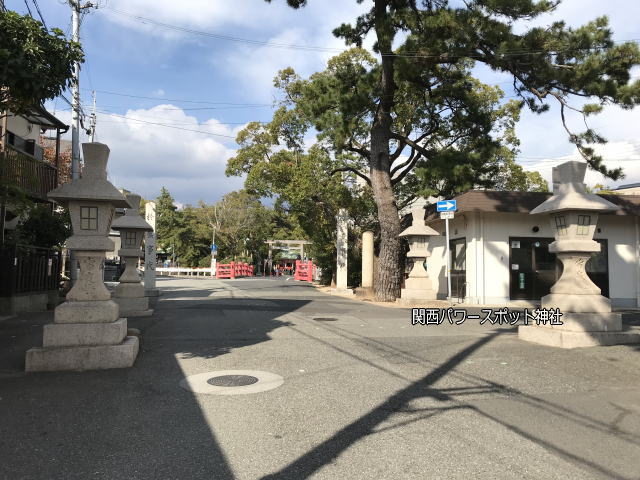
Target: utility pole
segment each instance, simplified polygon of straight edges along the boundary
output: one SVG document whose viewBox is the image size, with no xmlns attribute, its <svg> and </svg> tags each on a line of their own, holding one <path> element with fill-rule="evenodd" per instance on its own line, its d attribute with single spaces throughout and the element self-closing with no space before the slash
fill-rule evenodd
<svg viewBox="0 0 640 480">
<path fill-rule="evenodd" d="M 71 166 L 72 180 L 80 179 L 80 113 L 81 108 L 80 103 L 80 92 L 79 88 L 80 72 L 80 64 L 76 60 L 73 67 L 72 84 L 72 164 Z M 80 14 L 82 10 L 93 7 L 92 2 L 87 2 L 82 6 L 79 0 L 67 0 L 72 10 L 72 41 L 80 43 Z M 73 255 L 71 255 L 71 263 L 70 272 L 72 284 L 75 284 L 78 276 L 78 267 Z"/>
<path fill-rule="evenodd" d="M 96 93 L 94 89 L 92 92 L 93 108 L 93 110 L 91 116 L 90 124 L 91 138 L 91 142 L 95 142 L 95 134 L 97 121 L 96 110 Z"/>
<path fill-rule="evenodd" d="M 79 136 L 80 132 L 80 97 L 79 84 L 80 66 L 78 60 L 73 65 L 72 88 L 72 179 L 78 179 L 80 171 L 80 140 Z M 93 7 L 92 2 L 87 2 L 82 6 L 79 0 L 67 0 L 72 10 L 72 41 L 80 43 L 80 14 L 82 10 Z"/>
</svg>

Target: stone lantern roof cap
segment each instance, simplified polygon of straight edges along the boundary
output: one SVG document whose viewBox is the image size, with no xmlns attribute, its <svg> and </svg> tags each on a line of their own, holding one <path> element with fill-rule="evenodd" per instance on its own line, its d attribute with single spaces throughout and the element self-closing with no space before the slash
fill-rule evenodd
<svg viewBox="0 0 640 480">
<path fill-rule="evenodd" d="M 107 179 L 106 167 L 110 150 L 107 145 L 100 143 L 86 143 L 82 144 L 85 161 L 82 177 L 48 192 L 48 199 L 63 203 L 71 201 L 110 202 L 115 208 L 130 208 L 131 206 L 125 197 Z"/>
<path fill-rule="evenodd" d="M 399 235 L 400 237 L 411 236 L 436 236 L 440 234 L 437 231 L 430 227 L 425 224 L 425 209 L 421 206 L 415 208 L 411 210 L 412 218 L 412 225 L 406 229 Z"/>
<path fill-rule="evenodd" d="M 553 168 L 552 174 L 552 178 L 554 186 L 554 191 L 552 196 L 532 210 L 529 214 L 538 214 L 572 210 L 593 211 L 618 211 L 620 207 L 597 195 L 587 192 L 585 184 L 583 183 L 587 165 L 585 162 L 570 161 Z"/>
<path fill-rule="evenodd" d="M 125 196 L 131 207 L 126 209 L 125 215 L 119 217 L 113 220 L 111 227 L 115 231 L 127 229 L 143 231 L 153 231 L 152 226 L 145 221 L 139 213 L 139 209 L 141 197 L 136 194 L 130 193 Z"/>
</svg>

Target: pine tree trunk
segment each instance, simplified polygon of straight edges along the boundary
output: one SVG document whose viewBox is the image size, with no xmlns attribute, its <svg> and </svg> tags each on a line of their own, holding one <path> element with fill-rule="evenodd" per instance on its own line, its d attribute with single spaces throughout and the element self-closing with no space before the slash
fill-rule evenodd
<svg viewBox="0 0 640 480">
<path fill-rule="evenodd" d="M 371 134 L 370 178 L 378 212 L 378 218 L 381 231 L 381 240 L 377 281 L 374 287 L 375 296 L 377 301 L 393 301 L 400 295 L 401 275 L 401 242 L 399 237 L 401 226 L 390 176 L 390 157 L 389 153 L 392 123 L 391 113 L 394 103 L 394 96 L 396 88 L 394 81 L 394 58 L 392 54 L 392 45 L 394 33 L 387 10 L 388 0 L 375 0 L 375 28 L 379 49 L 382 54 L 382 68 L 380 82 L 381 97 L 379 107 L 374 119 Z"/>
</svg>

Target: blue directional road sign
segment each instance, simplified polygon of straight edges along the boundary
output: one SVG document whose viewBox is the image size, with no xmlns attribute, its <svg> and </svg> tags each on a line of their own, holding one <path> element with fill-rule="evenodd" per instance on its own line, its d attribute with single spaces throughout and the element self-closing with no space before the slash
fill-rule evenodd
<svg viewBox="0 0 640 480">
<path fill-rule="evenodd" d="M 453 212 L 457 210 L 457 201 L 455 200 L 446 200 L 442 201 L 438 201 L 437 204 L 437 212 Z"/>
<path fill-rule="evenodd" d="M 217 246 L 214 244 L 211 245 L 211 250 L 212 252 L 216 252 L 217 250 Z"/>
</svg>

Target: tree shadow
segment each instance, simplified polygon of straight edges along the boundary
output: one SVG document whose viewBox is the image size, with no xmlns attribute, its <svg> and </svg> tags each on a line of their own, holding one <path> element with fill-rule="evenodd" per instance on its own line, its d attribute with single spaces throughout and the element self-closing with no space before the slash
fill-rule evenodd
<svg viewBox="0 0 640 480">
<path fill-rule="evenodd" d="M 224 300 L 213 300 L 197 303 L 192 300 L 176 301 L 160 307 L 152 317 L 130 318 L 128 326 L 142 330 L 143 336 L 140 353 L 133 368 L 98 371 L 23 374 L 25 349 L 41 344 L 42 324 L 52 321 L 52 312 L 40 317 L 39 324 L 32 323 L 34 316 L 23 319 L 22 333 L 16 330 L 17 323 L 0 322 L 0 341 L 16 333 L 23 336 L 20 351 L 12 353 L 11 361 L 1 355 L 0 422 L 3 433 L 0 437 L 0 478 L 97 479 L 138 478 L 234 479 L 234 473 L 200 404 L 208 399 L 180 388 L 179 383 L 186 375 L 220 369 L 211 360 L 232 351 L 270 340 L 270 331 L 290 324 L 277 318 L 306 305 L 306 300 L 266 300 L 270 308 L 259 308 L 236 300 L 235 307 Z M 185 359 L 201 359 L 197 362 L 180 363 Z"/>
<path fill-rule="evenodd" d="M 478 376 L 458 371 L 456 367 L 478 350 L 502 334 L 515 332 L 516 328 L 496 329 L 461 350 L 442 363 L 434 363 L 374 338 L 364 336 L 336 326 L 323 325 L 322 328 L 385 356 L 402 356 L 411 361 L 433 366 L 430 372 L 417 381 L 413 381 L 384 366 L 340 348 L 322 339 L 306 334 L 294 327 L 296 331 L 350 357 L 391 375 L 411 382 L 407 387 L 399 391 L 371 410 L 277 472 L 264 476 L 261 480 L 288 480 L 309 478 L 324 466 L 333 462 L 346 450 L 368 436 L 429 419 L 439 414 L 454 410 L 469 410 L 550 451 L 563 457 L 588 470 L 594 471 L 608 478 L 619 479 L 624 477 L 584 456 L 577 455 L 566 448 L 550 442 L 464 400 L 466 396 L 503 394 L 516 401 L 535 408 L 543 414 L 558 416 L 581 427 L 601 433 L 611 434 L 613 429 L 617 437 L 631 444 L 640 445 L 640 436 L 619 429 L 616 424 L 628 413 L 619 407 L 620 413 L 611 425 L 565 407 Z M 436 388 L 432 386 L 446 376 L 456 377 L 472 384 L 468 387 Z M 430 399 L 449 404 L 426 408 L 414 408 L 411 403 L 420 399 Z M 395 414 L 407 414 L 413 417 L 388 426 L 380 427 Z"/>
</svg>

